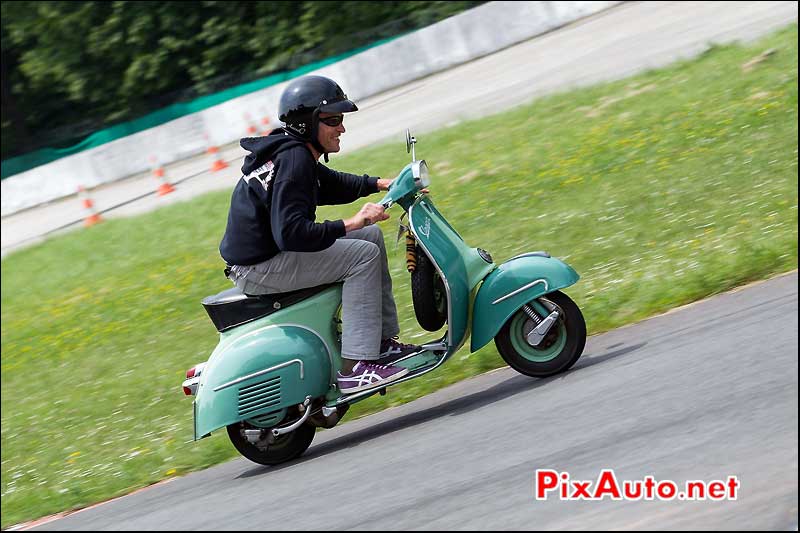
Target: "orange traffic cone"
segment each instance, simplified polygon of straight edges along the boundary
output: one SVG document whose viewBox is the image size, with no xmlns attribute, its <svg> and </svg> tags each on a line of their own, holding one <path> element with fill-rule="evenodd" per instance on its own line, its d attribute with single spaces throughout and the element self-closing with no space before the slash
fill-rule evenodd
<svg viewBox="0 0 800 533">
<path fill-rule="evenodd" d="M 212 156 L 212 160 L 211 171 L 218 171 L 228 167 L 227 163 L 223 161 L 219 155 L 219 150 L 217 146 L 211 145 L 209 135 L 205 134 L 206 141 L 208 146 L 207 153 Z"/>
<path fill-rule="evenodd" d="M 270 127 L 271 122 L 269 116 L 265 113 L 263 118 L 262 118 L 261 122 L 264 127 L 264 128 L 261 133 L 262 136 L 266 136 L 270 134 L 273 128 Z"/>
<path fill-rule="evenodd" d="M 165 177 L 165 172 L 163 167 L 158 163 L 158 159 L 154 156 L 150 158 L 153 168 L 153 175 L 159 180 L 160 184 L 157 190 L 157 195 L 162 196 L 168 194 L 174 191 L 175 189 L 173 185 L 169 183 Z"/>
<path fill-rule="evenodd" d="M 253 122 L 249 113 L 244 113 L 244 119 L 248 126 L 247 129 L 247 133 L 249 136 L 253 136 L 257 134 L 257 128 L 254 122 Z"/>
<path fill-rule="evenodd" d="M 84 220 L 84 226 L 88 227 L 98 223 L 103 220 L 96 210 L 95 211 L 93 200 L 88 195 L 83 186 L 78 186 L 78 194 L 81 199 L 82 197 L 82 203 L 85 209 L 89 210 L 89 215 Z"/>
</svg>

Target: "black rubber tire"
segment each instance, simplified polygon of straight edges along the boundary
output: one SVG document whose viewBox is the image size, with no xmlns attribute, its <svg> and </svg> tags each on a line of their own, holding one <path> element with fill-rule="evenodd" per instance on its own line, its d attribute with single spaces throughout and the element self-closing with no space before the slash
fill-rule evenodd
<svg viewBox="0 0 800 533">
<path fill-rule="evenodd" d="M 411 276 L 412 301 L 418 323 L 427 331 L 437 331 L 445 324 L 447 317 L 447 300 L 444 285 L 435 268 L 423 250 L 417 247 L 416 254 L 416 267 Z"/>
<path fill-rule="evenodd" d="M 245 429 L 259 429 L 243 421 L 227 426 L 228 435 L 232 443 L 239 453 L 249 460 L 262 465 L 277 465 L 299 457 L 310 446 L 315 434 L 315 427 L 308 424 L 304 424 L 288 434 L 279 436 L 274 443 L 262 449 L 249 442 L 241 431 Z"/>
<path fill-rule="evenodd" d="M 514 346 L 511 336 L 516 336 L 516 342 L 520 344 L 525 341 L 521 325 L 530 320 L 521 308 L 509 318 L 495 337 L 495 343 L 500 354 L 509 366 L 525 375 L 542 378 L 557 374 L 567 370 L 575 364 L 582 354 L 586 340 L 586 326 L 582 313 L 576 304 L 565 294 L 560 291 L 556 291 L 543 296 L 548 300 L 557 305 L 562 311 L 558 323 L 554 324 L 543 343 L 553 344 L 560 341 L 559 336 L 566 334 L 566 342 L 560 352 L 551 359 L 545 362 L 535 362 L 523 356 Z M 536 353 L 536 348 L 529 347 L 530 352 Z"/>
</svg>

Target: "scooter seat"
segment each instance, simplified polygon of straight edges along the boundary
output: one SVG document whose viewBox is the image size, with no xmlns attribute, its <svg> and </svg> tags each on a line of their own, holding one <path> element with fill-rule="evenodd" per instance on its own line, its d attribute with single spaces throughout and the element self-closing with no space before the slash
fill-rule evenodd
<svg viewBox="0 0 800 533">
<path fill-rule="evenodd" d="M 202 304 L 218 331 L 222 332 L 271 314 L 309 298 L 336 284 L 328 284 L 289 292 L 266 295 L 247 295 L 238 288 L 229 289 L 203 299 Z"/>
</svg>

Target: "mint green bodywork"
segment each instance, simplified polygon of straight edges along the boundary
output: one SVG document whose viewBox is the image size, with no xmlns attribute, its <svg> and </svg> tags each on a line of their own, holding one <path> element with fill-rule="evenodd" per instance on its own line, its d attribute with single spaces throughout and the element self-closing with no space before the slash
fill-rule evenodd
<svg viewBox="0 0 800 533">
<path fill-rule="evenodd" d="M 413 203 L 418 189 L 413 174 L 413 163 L 409 163 L 404 168 L 392 182 L 389 190 L 380 203 L 384 205 L 388 203 L 398 203 L 407 211 Z"/>
<path fill-rule="evenodd" d="M 424 195 L 419 197 L 409 209 L 409 217 L 410 227 L 418 243 L 425 251 L 438 271 L 445 285 L 448 303 L 448 316 L 447 347 L 449 356 L 455 353 L 465 341 L 470 329 L 470 311 L 473 291 L 484 278 L 495 269 L 496 265 L 481 258 L 477 249 L 469 247 L 438 211 L 429 197 Z"/>
<path fill-rule="evenodd" d="M 469 247 L 436 208 L 428 195 L 417 195 L 412 169 L 413 163 L 404 168 L 381 203 L 398 203 L 409 212 L 410 229 L 437 269 L 447 289 L 448 309 L 448 357 L 459 349 L 471 331 L 471 351 L 476 351 L 491 341 L 509 318 L 526 303 L 545 294 L 574 284 L 579 278 L 577 272 L 565 263 L 555 258 L 525 254 L 512 259 L 498 266 L 481 258 L 477 248 Z"/>
<path fill-rule="evenodd" d="M 341 343 L 337 326 L 337 311 L 341 304 L 341 285 L 335 285 L 284 309 L 221 333 L 219 343 L 201 373 L 194 404 L 194 439 L 199 439 L 220 428 L 244 420 L 256 427 L 267 428 L 276 426 L 285 418 L 289 407 L 303 403 L 306 397 L 324 398 L 326 405 L 333 406 L 340 402 L 341 394 L 336 385 L 336 373 L 341 367 Z M 499 266 L 481 256 L 478 248 L 470 247 L 439 212 L 428 195 L 420 193 L 414 173 L 419 174 L 419 161 L 405 167 L 392 184 L 382 203 L 385 207 L 397 202 L 408 212 L 409 229 L 440 275 L 447 293 L 447 336 L 439 344 L 400 364 L 417 373 L 397 381 L 401 382 L 436 368 L 458 351 L 472 332 L 471 352 L 479 349 L 490 341 L 509 318 L 526 303 L 544 294 L 572 285 L 580 278 L 573 269 L 557 259 L 528 254 L 513 259 Z M 351 403 L 368 396 L 361 395 L 344 401 Z"/>
<path fill-rule="evenodd" d="M 510 317 L 525 304 L 543 295 L 576 283 L 579 278 L 577 272 L 565 263 L 555 258 L 538 255 L 523 255 L 512 259 L 502 264 L 487 277 L 478 292 L 474 304 L 473 327 L 471 341 L 471 351 L 476 351 L 491 341 Z"/>
<path fill-rule="evenodd" d="M 194 405 L 195 422 L 194 435 L 195 440 L 207 435 L 212 431 L 245 419 L 257 427 L 272 427 L 283 419 L 287 407 L 302 403 L 307 395 L 313 398 L 326 396 L 341 365 L 340 343 L 334 319 L 341 300 L 341 286 L 337 285 L 292 306 L 220 334 L 220 342 L 210 357 L 201 375 Z"/>
</svg>

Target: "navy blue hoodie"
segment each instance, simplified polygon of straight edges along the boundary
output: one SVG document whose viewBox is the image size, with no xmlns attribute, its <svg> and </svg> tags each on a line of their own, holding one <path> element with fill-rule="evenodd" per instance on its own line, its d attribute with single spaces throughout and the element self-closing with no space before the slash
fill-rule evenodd
<svg viewBox="0 0 800 533">
<path fill-rule="evenodd" d="M 344 220 L 316 222 L 316 206 L 322 205 L 345 204 L 378 191 L 376 177 L 360 176 L 334 171 L 316 161 L 304 142 L 295 138 L 278 128 L 268 136 L 242 139 L 240 145 L 251 153 L 245 157 L 242 169 L 243 175 L 233 190 L 225 234 L 219 248 L 222 258 L 230 265 L 250 265 L 266 261 L 282 251 L 310 252 L 323 250 L 345 235 Z"/>
</svg>

